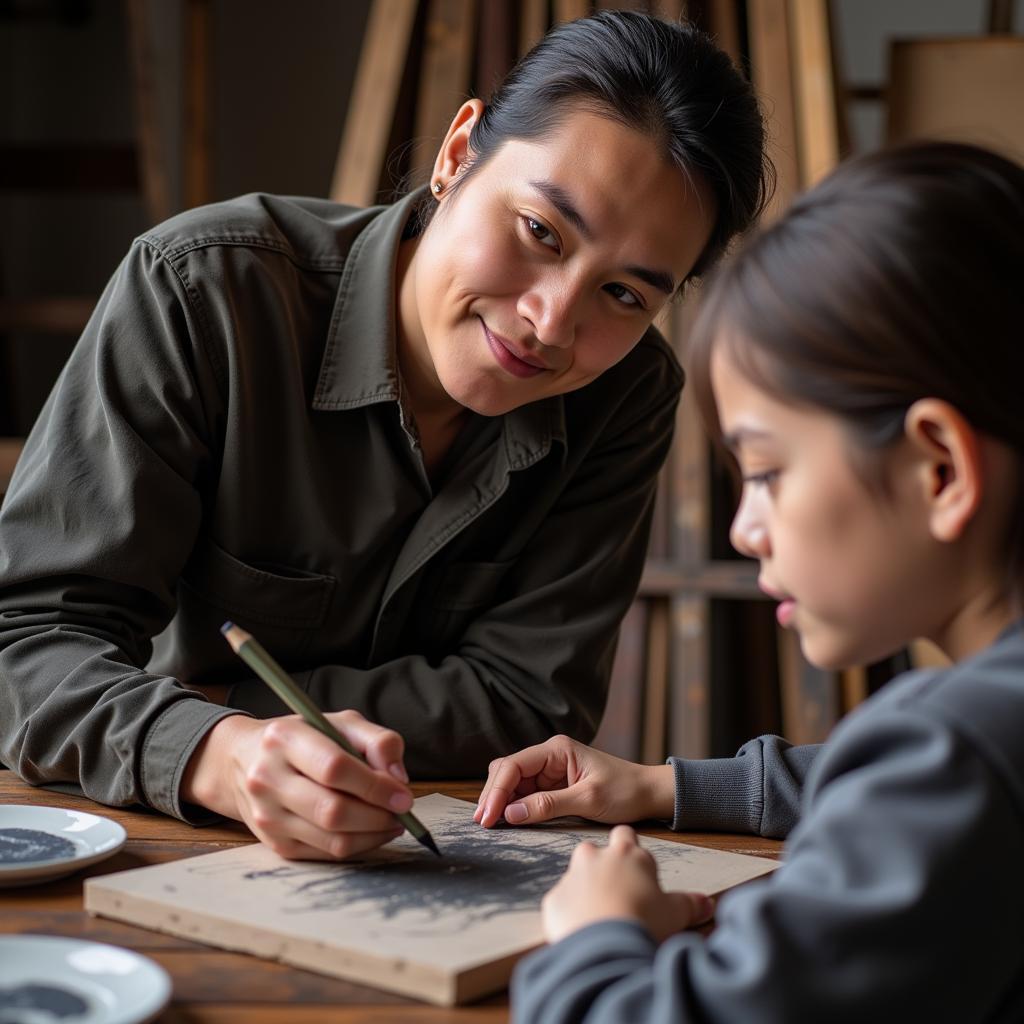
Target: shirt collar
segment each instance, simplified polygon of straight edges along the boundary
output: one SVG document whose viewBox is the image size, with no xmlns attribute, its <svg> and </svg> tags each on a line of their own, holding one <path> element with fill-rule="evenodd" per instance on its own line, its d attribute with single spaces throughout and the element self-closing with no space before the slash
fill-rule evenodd
<svg viewBox="0 0 1024 1024">
<path fill-rule="evenodd" d="M 313 409 L 327 411 L 356 408 L 384 401 L 400 401 L 401 383 L 397 355 L 395 278 L 398 250 L 405 228 L 427 189 L 420 188 L 380 212 L 355 239 L 349 251 L 338 288 L 312 405 Z M 564 397 L 555 396 L 517 408 L 504 416 L 504 440 L 510 468 L 525 468 L 547 453 L 555 440 L 566 446 Z"/>
<path fill-rule="evenodd" d="M 398 398 L 400 386 L 396 347 L 395 302 L 395 273 L 399 240 L 423 190 L 419 190 L 381 211 L 354 240 L 348 253 L 337 292 L 312 405 L 317 410 L 347 409 Z"/>
</svg>

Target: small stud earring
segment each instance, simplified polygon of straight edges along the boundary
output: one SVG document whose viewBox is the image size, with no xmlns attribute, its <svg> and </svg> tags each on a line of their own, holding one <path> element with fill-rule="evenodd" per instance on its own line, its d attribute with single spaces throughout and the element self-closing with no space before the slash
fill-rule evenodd
<svg viewBox="0 0 1024 1024">
<path fill-rule="evenodd" d="M 432 185 L 432 189 L 435 194 L 439 194 L 443 191 L 444 185 L 439 181 L 435 181 Z"/>
</svg>

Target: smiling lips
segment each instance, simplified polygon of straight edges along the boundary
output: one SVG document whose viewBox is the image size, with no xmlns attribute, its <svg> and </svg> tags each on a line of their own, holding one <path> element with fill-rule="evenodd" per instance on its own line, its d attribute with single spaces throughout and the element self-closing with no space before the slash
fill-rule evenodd
<svg viewBox="0 0 1024 1024">
<path fill-rule="evenodd" d="M 481 324 L 489 347 L 499 365 L 512 375 L 522 378 L 529 378 L 551 369 L 537 357 L 514 346 L 512 342 L 491 332 L 481 317 Z"/>
</svg>

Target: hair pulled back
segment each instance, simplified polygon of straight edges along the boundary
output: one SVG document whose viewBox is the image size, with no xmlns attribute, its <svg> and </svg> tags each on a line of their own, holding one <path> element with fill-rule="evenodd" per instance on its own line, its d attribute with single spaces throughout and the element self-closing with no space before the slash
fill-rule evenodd
<svg viewBox="0 0 1024 1024">
<path fill-rule="evenodd" d="M 713 435 L 721 434 L 709 376 L 712 351 L 719 348 L 747 378 L 784 402 L 826 410 L 843 419 L 870 478 L 886 487 L 879 473 L 883 449 L 902 438 L 906 412 L 919 398 L 938 398 L 952 404 L 976 429 L 1009 445 L 1018 455 L 1017 531 L 1011 543 L 1011 572 L 1024 571 L 1024 287 L 1024 167 L 977 146 L 948 142 L 919 142 L 851 159 L 793 204 L 783 218 L 750 240 L 708 285 L 691 337 L 689 371 L 703 416 Z"/>
<path fill-rule="evenodd" d="M 605 11 L 555 27 L 515 65 L 491 97 L 469 138 L 474 161 L 453 183 L 457 189 L 507 141 L 540 139 L 552 135 L 566 115 L 579 107 L 604 115 L 650 136 L 684 175 L 702 178 L 714 195 L 716 207 L 713 231 L 690 276 L 698 276 L 716 260 L 732 237 L 750 227 L 770 195 L 775 173 L 764 152 L 765 134 L 760 110 L 751 86 L 707 35 L 688 24 L 667 22 L 637 12 Z"/>
<path fill-rule="evenodd" d="M 980 147 L 950 142 L 923 142 L 876 152 L 844 163 L 823 182 L 795 202 L 784 217 L 750 241 L 709 285 L 691 338 L 691 371 L 703 405 L 715 425 L 709 377 L 710 350 L 721 343 L 751 379 L 785 401 L 822 408 L 841 416 L 866 447 L 881 447 L 902 436 L 904 412 L 918 399 L 932 396 L 950 402 L 977 428 L 1024 452 L 1024 423 L 1020 399 L 1024 375 L 1024 287 L 1024 168 Z"/>
</svg>

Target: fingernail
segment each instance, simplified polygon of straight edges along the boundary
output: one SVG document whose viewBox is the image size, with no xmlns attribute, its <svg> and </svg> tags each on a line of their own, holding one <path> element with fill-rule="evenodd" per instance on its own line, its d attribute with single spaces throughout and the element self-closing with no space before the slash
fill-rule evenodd
<svg viewBox="0 0 1024 1024">
<path fill-rule="evenodd" d="M 401 813 L 409 810 L 413 802 L 411 794 L 407 792 L 396 792 L 389 798 L 388 806 L 394 811 Z"/>
<path fill-rule="evenodd" d="M 714 910 L 714 903 L 712 899 L 705 895 L 701 895 L 698 899 L 697 913 L 700 920 L 705 920 L 713 916 Z"/>
<path fill-rule="evenodd" d="M 403 783 L 408 783 L 409 779 L 408 775 L 404 767 L 401 763 L 396 762 L 391 764 L 388 769 L 390 774 L 399 781 Z"/>
<path fill-rule="evenodd" d="M 515 803 L 505 807 L 504 816 L 506 821 L 513 824 L 524 821 L 528 816 L 528 808 L 522 803 Z"/>
</svg>

